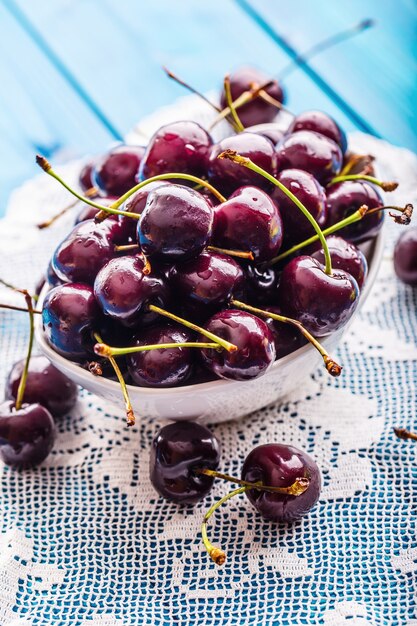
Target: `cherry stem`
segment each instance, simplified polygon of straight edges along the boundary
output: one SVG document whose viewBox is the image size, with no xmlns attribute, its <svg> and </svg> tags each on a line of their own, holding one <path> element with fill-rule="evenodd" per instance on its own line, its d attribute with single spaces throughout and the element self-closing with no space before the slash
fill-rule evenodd
<svg viewBox="0 0 417 626">
<path fill-rule="evenodd" d="M 242 486 L 254 489 L 287 495 L 299 496 L 306 491 L 310 484 L 310 480 L 305 477 L 297 477 L 293 483 L 287 487 L 280 487 L 264 485 L 262 482 L 253 483 L 222 473 L 209 469 L 204 468 L 195 470 L 196 473 L 238 484 Z"/>
<path fill-rule="evenodd" d="M 352 170 L 355 167 L 361 166 L 363 169 L 359 173 L 365 174 L 369 174 L 369 168 L 371 167 L 371 163 L 374 161 L 374 157 L 371 155 L 351 154 L 350 156 L 344 165 L 339 175 L 342 176 L 348 175 Z"/>
<path fill-rule="evenodd" d="M 332 265 L 330 253 L 324 236 L 320 226 L 308 210 L 292 192 L 284 185 L 265 170 L 254 163 L 249 158 L 239 155 L 236 151 L 230 150 L 226 150 L 218 155 L 218 158 L 223 159 L 228 159 L 249 169 L 259 174 L 276 186 L 290 199 L 291 199 L 311 224 L 316 232 L 323 248 L 325 259 L 325 274 L 332 275 Z"/>
<path fill-rule="evenodd" d="M 202 99 L 212 108 L 217 112 L 220 113 L 221 109 L 207 98 L 204 94 L 198 91 L 188 83 L 181 79 L 166 67 L 162 66 L 163 70 L 169 78 L 173 80 L 185 88 L 192 93 L 196 95 Z"/>
<path fill-rule="evenodd" d="M 378 179 L 372 176 L 367 175 L 363 174 L 349 174 L 345 175 L 340 175 L 335 177 L 329 182 L 327 186 L 329 186 L 339 182 L 352 181 L 366 181 L 378 186 L 387 192 L 393 191 L 398 187 L 398 183 L 393 181 L 385 182 Z"/>
<path fill-rule="evenodd" d="M 241 132 L 245 130 L 245 128 L 242 123 L 238 115 L 234 106 L 231 91 L 230 80 L 230 76 L 226 75 L 224 78 L 224 88 L 226 99 L 226 101 L 233 119 L 235 123 L 235 125 L 237 132 Z"/>
<path fill-rule="evenodd" d="M 410 431 L 404 428 L 402 428 L 394 427 L 394 432 L 397 437 L 401 439 L 405 440 L 409 439 L 417 441 L 417 434 Z"/>
<path fill-rule="evenodd" d="M 203 328 L 178 316 L 163 309 L 157 306 L 151 304 L 148 305 L 148 309 L 153 312 L 157 313 L 185 326 L 196 332 L 201 334 L 222 347 L 229 352 L 233 352 L 237 350 L 237 346 L 231 343 Z"/>
<path fill-rule="evenodd" d="M 208 538 L 207 533 L 207 523 L 215 511 L 226 502 L 233 497 L 243 493 L 249 489 L 248 487 L 241 487 L 230 492 L 220 499 L 220 500 L 213 504 L 204 516 L 201 528 L 202 537 L 204 545 L 210 557 L 214 562 L 215 564 L 220 566 L 224 564 L 226 560 L 226 554 L 222 549 L 213 545 Z"/>
<path fill-rule="evenodd" d="M 50 227 L 56 221 L 65 214 L 77 205 L 80 200 L 76 199 L 65 207 L 49 219 L 41 223 L 37 224 L 37 228 L 41 230 Z M 95 187 L 91 187 L 91 188 L 85 191 L 85 196 L 89 198 L 96 196 L 98 191 Z"/>
<path fill-rule="evenodd" d="M 348 217 L 325 229 L 322 232 L 324 236 L 328 236 L 349 225 L 361 220 L 364 216 L 368 214 L 369 210 L 367 206 L 365 204 Z M 319 240 L 319 236 L 316 234 L 285 251 L 275 257 L 268 262 L 264 264 L 265 268 L 271 266 L 286 258 L 304 247 L 309 245 Z"/>
<path fill-rule="evenodd" d="M 70 186 L 53 170 L 51 165 L 45 157 L 37 155 L 36 162 L 43 171 L 55 179 L 74 196 L 85 203 L 101 211 L 95 217 L 96 222 L 104 221 L 108 214 L 121 215 L 139 220 L 141 215 L 132 212 L 124 211 L 118 209 L 130 196 L 148 184 L 154 182 L 175 179 L 187 180 L 201 185 L 206 188 L 222 203 L 226 201 L 226 198 L 208 182 L 193 175 L 181 173 L 167 173 L 151 177 L 139 183 L 129 190 L 108 207 L 99 204 L 80 194 Z"/>
<path fill-rule="evenodd" d="M 22 405 L 27 380 L 29 365 L 33 347 L 34 339 L 34 323 L 33 304 L 31 295 L 26 291 L 22 289 L 22 294 L 24 295 L 26 302 L 27 306 L 27 310 L 29 314 L 29 319 L 30 329 L 28 346 L 26 359 L 24 367 L 17 391 L 15 406 L 16 410 L 20 409 Z"/>
<path fill-rule="evenodd" d="M 122 252 L 136 250 L 140 249 L 138 244 L 127 244 L 125 245 L 115 245 L 114 247 L 114 251 L 117 252 Z"/>
<path fill-rule="evenodd" d="M 212 251 L 234 257 L 251 260 L 251 261 L 255 260 L 252 251 L 248 251 L 232 250 L 218 247 L 209 245 L 211 246 L 207 246 L 207 249 Z"/>
<path fill-rule="evenodd" d="M 390 212 L 389 214 L 393 219 L 395 223 L 402 225 L 410 225 L 411 219 L 413 212 L 413 205 L 408 203 L 405 207 L 393 206 L 389 206 L 377 207 L 368 211 L 367 214 L 371 215 L 372 214 L 384 210 L 393 210 L 401 212 L 399 216 L 394 214 Z"/>
<path fill-rule="evenodd" d="M 106 356 L 112 366 L 121 387 L 125 404 L 127 423 L 128 426 L 133 426 L 135 423 L 135 417 L 133 409 L 127 389 L 122 373 L 114 357 L 110 355 Z M 94 339 L 100 344 L 104 343 L 101 337 L 98 333 L 94 333 Z M 98 375 L 95 372 L 94 375 Z"/>
<path fill-rule="evenodd" d="M 343 368 L 331 357 L 329 355 L 325 349 L 309 331 L 304 327 L 302 323 L 297 320 L 261 309 L 249 305 L 238 300 L 232 299 L 231 304 L 237 307 L 262 317 L 270 318 L 283 323 L 290 324 L 296 327 L 311 344 L 315 347 L 322 357 L 326 368 L 330 375 L 336 377 L 340 375 Z"/>
<path fill-rule="evenodd" d="M 152 344 L 122 348 L 115 347 L 102 343 L 95 344 L 94 351 L 97 355 L 106 357 L 113 356 L 121 356 L 141 352 L 161 349 L 182 348 L 212 348 L 220 351 L 224 349 L 217 343 L 189 342 L 170 342 L 168 343 Z"/>
<path fill-rule="evenodd" d="M 28 309 L 26 308 L 12 305 L 0 303 L 0 309 L 5 309 L 15 311 L 23 312 L 27 313 Z M 42 311 L 33 309 L 33 314 L 38 314 L 42 315 Z"/>
</svg>

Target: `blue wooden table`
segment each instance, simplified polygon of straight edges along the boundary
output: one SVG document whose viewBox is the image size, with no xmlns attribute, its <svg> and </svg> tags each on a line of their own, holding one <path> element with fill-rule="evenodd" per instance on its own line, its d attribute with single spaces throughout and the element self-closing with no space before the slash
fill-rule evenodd
<svg viewBox="0 0 417 626">
<path fill-rule="evenodd" d="M 167 79 L 161 69 L 164 64 L 202 91 L 217 87 L 227 71 L 244 64 L 253 64 L 276 76 L 293 59 L 320 40 L 365 18 L 375 18 L 376 26 L 318 56 L 284 78 L 289 108 L 296 112 L 309 108 L 319 108 L 330 112 L 348 130 L 359 129 L 413 149 L 417 148 L 416 128 L 417 74 L 416 49 L 417 6 L 414 0 L 342 0 L 332 3 L 325 0 L 293 0 L 289 3 L 276 0 L 211 0 L 206 3 L 190 0 L 139 3 L 133 0 L 0 0 L 0 215 L 4 212 L 10 191 L 36 172 L 33 155 L 39 151 L 57 161 L 87 153 L 101 152 L 111 141 L 118 140 L 144 115 L 184 94 L 180 87 Z"/>
</svg>

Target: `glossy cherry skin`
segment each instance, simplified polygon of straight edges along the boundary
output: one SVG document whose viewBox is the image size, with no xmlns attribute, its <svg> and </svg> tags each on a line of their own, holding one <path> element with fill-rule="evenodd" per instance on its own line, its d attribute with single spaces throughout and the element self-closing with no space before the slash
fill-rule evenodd
<svg viewBox="0 0 417 626">
<path fill-rule="evenodd" d="M 162 181 L 158 181 L 149 183 L 134 194 L 125 202 L 121 208 L 122 210 L 141 215 L 145 207 L 149 194 L 159 187 L 164 186 L 166 187 L 171 186 L 171 183 Z M 138 224 L 138 220 L 121 215 L 119 220 L 123 228 L 127 231 L 127 235 L 130 240 L 136 241 Z"/>
<path fill-rule="evenodd" d="M 59 285 L 64 283 L 65 282 L 60 279 L 55 272 L 52 265 L 52 261 L 50 261 L 47 268 L 46 277 L 46 281 L 51 288 Z"/>
<path fill-rule="evenodd" d="M 14 401 L 5 401 L 0 406 L 0 457 L 3 462 L 15 468 L 22 469 L 38 466 L 49 454 L 54 444 L 56 432 L 54 420 L 47 409 L 39 404 L 23 404 L 19 410 L 15 410 Z"/>
<path fill-rule="evenodd" d="M 276 353 L 276 359 L 281 358 L 293 352 L 307 343 L 307 341 L 298 329 L 290 324 L 274 320 L 269 317 L 266 321 L 273 335 Z M 278 315 L 282 314 L 280 307 L 276 306 L 268 306 L 264 309 Z"/>
<path fill-rule="evenodd" d="M 212 487 L 214 479 L 198 473 L 199 468 L 217 470 L 220 460 L 220 445 L 217 439 L 208 428 L 194 422 L 178 421 L 163 427 L 156 436 L 152 443 L 150 455 L 150 479 L 155 489 L 162 497 L 180 504 L 193 504 L 204 498 L 208 494 Z"/>
<path fill-rule="evenodd" d="M 286 130 L 280 123 L 272 122 L 251 126 L 246 128 L 244 131 L 261 135 L 268 139 L 275 145 L 280 141 L 281 141 L 286 134 Z"/>
<path fill-rule="evenodd" d="M 29 367 L 23 398 L 24 402 L 30 404 L 39 403 L 49 411 L 53 417 L 58 417 L 67 413 L 73 408 L 76 402 L 78 394 L 78 389 L 75 383 L 55 368 L 47 358 L 41 355 L 31 357 Z M 26 359 L 22 359 L 14 364 L 6 380 L 5 393 L 6 400 L 16 400 L 18 389 Z"/>
<path fill-rule="evenodd" d="M 207 250 L 205 250 L 197 257 L 173 266 L 169 274 L 169 280 L 174 293 L 178 296 L 184 309 L 185 315 L 200 319 L 206 319 L 227 305 L 232 296 L 241 297 L 243 288 L 243 270 L 232 257 Z"/>
<path fill-rule="evenodd" d="M 52 258 L 52 267 L 56 274 L 61 280 L 73 282 L 80 282 L 92 285 L 98 272 L 109 260 L 115 256 L 115 244 L 120 242 L 122 235 L 121 228 L 117 218 L 110 217 L 100 224 L 95 224 L 93 220 L 89 220 L 76 225 L 65 239 L 57 248 Z"/>
<path fill-rule="evenodd" d="M 132 327 L 151 323 L 160 317 L 148 310 L 148 304 L 154 304 L 165 309 L 169 296 L 168 288 L 163 278 L 153 274 L 147 275 L 143 274 L 143 260 L 138 256 L 125 256 L 113 259 L 104 266 L 97 275 L 94 285 L 94 293 L 101 308 L 104 313 L 125 326 Z"/>
<path fill-rule="evenodd" d="M 332 117 L 322 111 L 312 110 L 303 112 L 295 117 L 288 129 L 288 133 L 294 133 L 303 130 L 314 131 L 331 139 L 338 144 L 344 154 L 347 148 L 347 139 L 345 133 Z"/>
<path fill-rule="evenodd" d="M 323 188 L 313 175 L 305 171 L 298 169 L 289 169 L 281 171 L 277 176 L 277 180 L 293 193 L 300 202 L 305 206 L 320 226 L 324 226 L 327 217 L 326 196 Z M 300 242 L 315 234 L 315 230 L 309 221 L 291 199 L 279 188 L 275 187 L 271 194 L 271 196 L 279 208 L 282 219 L 286 245 L 287 247 Z"/>
<path fill-rule="evenodd" d="M 273 258 L 278 252 L 281 246 L 283 237 L 283 227 L 280 212 L 277 206 L 266 193 L 255 187 L 249 186 L 237 189 L 227 201 L 216 206 L 214 210 L 214 224 L 212 241 L 214 245 L 229 249 L 234 249 L 252 252 L 256 262 L 267 261 Z"/>
<path fill-rule="evenodd" d="M 394 251 L 394 269 L 399 279 L 405 283 L 412 286 L 417 286 L 417 227 L 408 227 L 400 236 L 396 244 Z"/>
<path fill-rule="evenodd" d="M 213 146 L 209 154 L 208 165 L 208 177 L 211 184 L 225 195 L 228 196 L 239 188 L 248 185 L 258 187 L 262 189 L 269 190 L 272 186 L 270 182 L 260 175 L 242 166 L 227 159 L 219 159 L 218 155 L 228 149 L 233 150 L 242 156 L 248 157 L 257 165 L 265 170 L 270 174 L 274 175 L 276 171 L 276 159 L 273 145 L 271 141 L 265 137 L 255 133 L 243 132 L 236 135 L 227 137 Z"/>
<path fill-rule="evenodd" d="M 168 263 L 187 259 L 198 255 L 206 245 L 211 237 L 214 217 L 213 209 L 202 194 L 182 185 L 160 186 L 150 193 L 138 224 L 138 239 L 143 253 L 151 259 Z"/>
<path fill-rule="evenodd" d="M 251 263 L 242 264 L 245 280 L 245 289 L 248 302 L 255 306 L 267 304 L 275 301 L 277 296 L 277 290 L 279 282 L 279 273 L 272 267 L 262 268 Z"/>
<path fill-rule="evenodd" d="M 237 112 L 244 127 L 270 122 L 274 119 L 279 110 L 277 107 L 265 101 L 258 97 L 238 108 Z M 271 80 L 272 78 L 255 68 L 249 67 L 241 67 L 230 75 L 230 84 L 232 99 L 234 101 L 243 93 L 250 90 L 253 87 L 259 87 Z M 278 81 L 274 80 L 265 90 L 272 97 L 282 103 L 284 100 L 284 95 L 283 90 Z M 227 102 L 224 90 L 222 90 L 220 103 L 222 109 L 227 108 Z"/>
<path fill-rule="evenodd" d="M 90 190 L 94 185 L 92 176 L 93 176 L 94 162 L 87 162 L 83 167 L 80 172 L 79 177 L 79 183 L 81 188 L 84 192 Z"/>
<path fill-rule="evenodd" d="M 359 209 L 362 205 L 366 205 L 371 209 L 383 206 L 383 201 L 381 195 L 374 186 L 366 182 L 358 181 L 345 181 L 331 185 L 327 189 L 327 199 L 328 217 L 326 226 L 332 225 L 347 217 Z M 338 234 L 349 241 L 356 243 L 360 243 L 376 236 L 381 229 L 384 219 L 384 211 L 380 211 L 373 214 L 366 216 L 361 220 L 353 224 L 338 231 Z"/>
<path fill-rule="evenodd" d="M 127 356 L 128 370 L 133 384 L 144 387 L 173 387 L 183 383 L 190 377 L 197 350 L 192 348 L 180 348 L 157 349 L 133 354 Z M 195 341 L 192 333 L 186 328 L 180 325 L 161 322 L 157 325 L 143 330 L 135 339 L 133 345 L 138 346 L 167 343 L 179 343 Z"/>
<path fill-rule="evenodd" d="M 95 165 L 92 177 L 94 186 L 97 187 L 102 195 L 119 197 L 137 184 L 140 165 L 145 152 L 145 148 L 141 146 L 137 146 L 119 145 L 99 159 Z"/>
<path fill-rule="evenodd" d="M 142 161 L 140 172 L 141 180 L 165 173 L 179 172 L 200 177 L 206 173 L 208 151 L 213 143 L 210 136 L 204 128 L 194 121 L 178 121 L 170 123 L 159 128 L 150 140 Z"/>
<path fill-rule="evenodd" d="M 277 162 L 277 168 L 279 172 L 285 169 L 300 169 L 311 173 L 321 184 L 325 184 L 339 173 L 342 165 L 343 157 L 340 147 L 331 139 L 314 131 L 302 130 L 287 136 L 276 146 Z"/>
<path fill-rule="evenodd" d="M 225 350 L 219 351 L 212 349 L 205 349 L 201 351 L 203 362 L 207 368 L 221 378 L 243 381 L 253 379 L 265 374 L 275 359 L 275 348 L 272 334 L 265 321 L 249 313 L 234 309 L 228 309 L 215 314 L 205 325 L 206 329 L 237 346 L 237 351 L 229 352 Z"/>
<path fill-rule="evenodd" d="M 241 479 L 250 482 L 261 482 L 265 485 L 277 487 L 287 487 L 294 483 L 297 478 L 308 478 L 310 483 L 305 492 L 298 496 L 289 495 L 251 489 L 245 492 L 251 503 L 264 519 L 274 522 L 282 522 L 291 523 L 305 516 L 318 501 L 321 489 L 321 474 L 316 462 L 306 453 L 292 446 L 281 444 L 264 444 L 253 449 L 246 458 L 242 470 Z"/>
<path fill-rule="evenodd" d="M 352 275 L 356 280 L 360 289 L 362 289 L 368 270 L 368 266 L 366 258 L 360 249 L 353 244 L 336 235 L 330 235 L 326 239 L 330 252 L 332 262 L 332 266 L 336 269 L 340 269 Z M 311 253 L 311 256 L 319 261 L 324 266 L 325 260 L 324 252 L 319 241 L 314 246 L 315 251 Z"/>
<path fill-rule="evenodd" d="M 56 287 L 48 292 L 43 303 L 42 317 L 44 330 L 46 339 L 56 352 L 71 360 L 78 361 L 90 358 L 93 353 L 92 349 L 95 342 L 92 337 L 92 333 L 97 330 L 100 314 L 99 308 L 94 295 L 92 287 L 85 284 L 67 283 Z"/>
<path fill-rule="evenodd" d="M 327 275 L 321 263 L 309 256 L 304 255 L 295 258 L 286 265 L 282 273 L 278 293 L 278 301 L 284 315 L 299 320 L 314 336 L 321 337 L 329 334 L 344 326 L 353 314 L 359 302 L 359 288 L 357 282 L 351 275 L 344 271 L 335 269 L 331 275 Z"/>
</svg>

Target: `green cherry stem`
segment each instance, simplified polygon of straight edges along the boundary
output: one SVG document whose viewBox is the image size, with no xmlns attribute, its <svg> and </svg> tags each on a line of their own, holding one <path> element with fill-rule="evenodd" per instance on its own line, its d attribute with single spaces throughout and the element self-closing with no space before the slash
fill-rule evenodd
<svg viewBox="0 0 417 626">
<path fill-rule="evenodd" d="M 17 391 L 15 406 L 16 410 L 19 410 L 22 406 L 28 373 L 29 365 L 33 347 L 34 339 L 34 320 L 33 303 L 31 295 L 27 291 L 23 290 L 22 291 L 26 301 L 27 309 L 29 316 L 30 329 L 29 340 L 26 359 L 24 367 Z"/>
<path fill-rule="evenodd" d="M 146 345 L 121 348 L 115 347 L 102 343 L 95 344 L 94 351 L 97 355 L 108 358 L 110 356 L 122 356 L 135 353 L 161 349 L 184 348 L 211 348 L 220 351 L 224 349 L 217 343 L 189 342 L 168 342 L 170 343 L 150 344 Z"/>
<path fill-rule="evenodd" d="M 237 131 L 240 132 L 244 131 L 245 129 L 238 115 L 234 106 L 231 91 L 230 80 L 230 76 L 226 75 L 224 79 L 224 88 L 226 99 L 227 104 L 234 121 Z"/>
<path fill-rule="evenodd" d="M 404 428 L 402 428 L 394 427 L 394 432 L 397 437 L 401 439 L 406 440 L 410 439 L 411 440 L 417 441 L 417 434 L 410 431 Z"/>
<path fill-rule="evenodd" d="M 226 560 L 226 554 L 222 549 L 214 546 L 208 538 L 207 531 L 207 523 L 216 510 L 230 499 L 237 495 L 242 494 L 250 488 L 244 486 L 234 490 L 223 496 L 220 500 L 213 504 L 204 516 L 201 529 L 202 537 L 204 545 L 210 557 L 216 565 L 223 565 Z"/>
<path fill-rule="evenodd" d="M 157 306 L 151 304 L 148 305 L 148 309 L 153 312 L 157 313 L 185 326 L 196 332 L 201 334 L 222 347 L 229 352 L 233 352 L 237 350 L 237 346 L 227 341 L 205 329 L 199 326 L 161 308 Z"/>
<path fill-rule="evenodd" d="M 254 489 L 287 495 L 299 496 L 306 491 L 310 484 L 310 480 L 305 477 L 298 477 L 292 484 L 287 487 L 278 487 L 265 485 L 261 482 L 257 482 L 255 483 L 247 481 L 222 473 L 209 469 L 197 469 L 194 471 L 198 474 L 202 474 L 214 478 L 218 478 L 230 482 L 238 484 L 242 486 Z"/>
<path fill-rule="evenodd" d="M 317 222 L 307 209 L 293 193 L 284 185 L 265 170 L 254 163 L 249 158 L 239 155 L 236 151 L 230 150 L 226 150 L 218 155 L 218 158 L 223 159 L 228 159 L 249 169 L 261 175 L 278 188 L 290 198 L 312 225 L 318 236 L 323 248 L 325 259 L 325 274 L 332 275 L 332 266 L 330 253 L 325 238 L 321 229 Z"/>
<path fill-rule="evenodd" d="M 322 357 L 326 368 L 329 374 L 335 377 L 339 376 L 343 368 L 331 357 L 329 355 L 325 349 L 309 331 L 304 327 L 302 323 L 294 319 L 257 308 L 232 298 L 231 304 L 236 307 L 247 311 L 259 316 L 266 318 L 270 318 L 283 323 L 289 324 L 297 328 L 303 335 L 316 349 Z"/>
<path fill-rule="evenodd" d="M 122 392 L 125 404 L 127 424 L 129 426 L 133 426 L 135 423 L 135 417 L 132 405 L 122 373 L 114 357 L 110 355 L 106 355 L 106 357 L 112 366 L 122 390 Z M 94 338 L 98 344 L 102 344 L 103 342 L 101 337 L 98 333 L 94 333 Z M 93 375 L 97 375 L 96 373 Z"/>
<path fill-rule="evenodd" d="M 247 259 L 253 261 L 254 257 L 253 252 L 249 251 L 231 250 L 214 246 L 207 246 L 208 250 L 222 254 L 238 258 Z M 128 244 L 124 245 L 116 245 L 114 248 L 115 252 L 125 252 L 137 250 L 140 248 L 138 244 Z"/>
<path fill-rule="evenodd" d="M 76 197 L 76 199 L 58 212 L 49 219 L 41 223 L 37 224 L 37 228 L 41 230 L 48 228 L 56 222 L 60 218 L 73 208 L 78 204 L 79 201 Z M 97 195 L 98 191 L 96 187 L 91 187 L 84 192 L 85 197 L 91 198 Z"/>
<path fill-rule="evenodd" d="M 351 181 L 363 181 L 368 182 L 380 187 L 387 192 L 391 192 L 398 188 L 398 183 L 393 181 L 384 182 L 372 176 L 367 175 L 363 174 L 348 174 L 346 175 L 340 175 L 335 177 L 329 182 L 327 186 L 331 186 L 332 185 L 340 182 Z"/>
</svg>

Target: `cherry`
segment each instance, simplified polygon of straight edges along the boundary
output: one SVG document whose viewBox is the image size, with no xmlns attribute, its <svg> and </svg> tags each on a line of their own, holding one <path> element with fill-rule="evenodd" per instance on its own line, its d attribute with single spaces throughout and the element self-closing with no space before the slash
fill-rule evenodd
<svg viewBox="0 0 417 626">
<path fill-rule="evenodd" d="M 252 126 L 248 127 L 244 130 L 247 132 L 258 134 L 263 136 L 271 141 L 275 145 L 283 139 L 286 134 L 287 130 L 281 123 L 273 122 L 269 123 L 259 124 Z"/>
<path fill-rule="evenodd" d="M 228 304 L 232 296 L 241 294 L 243 289 L 243 272 L 241 268 L 232 257 L 207 250 L 205 250 L 198 257 L 191 259 L 172 267 L 169 276 L 174 293 L 177 294 L 188 315 L 200 319 L 206 319 Z"/>
<path fill-rule="evenodd" d="M 280 444 L 265 444 L 257 447 L 251 451 L 245 460 L 241 474 L 242 480 L 254 483 L 258 482 L 275 487 L 289 487 L 299 478 L 303 477 L 309 479 L 309 486 L 304 492 L 297 496 L 270 492 L 264 490 L 248 489 L 245 493 L 251 503 L 264 519 L 275 522 L 293 522 L 305 516 L 313 507 L 319 499 L 321 487 L 321 478 L 320 471 L 315 461 L 303 451 L 291 446 Z"/>
<path fill-rule="evenodd" d="M 237 350 L 230 352 L 224 350 L 220 352 L 213 349 L 202 349 L 203 362 L 207 368 L 221 378 L 236 380 L 249 380 L 260 376 L 266 372 L 275 360 L 275 348 L 272 334 L 267 324 L 259 318 L 247 312 L 235 309 L 230 309 L 216 313 L 205 325 L 206 329 L 237 346 Z"/>
<path fill-rule="evenodd" d="M 138 224 L 138 239 L 145 255 L 162 262 L 167 262 L 183 260 L 198 255 L 206 245 L 211 235 L 213 223 L 213 209 L 202 194 L 185 186 L 172 184 L 158 187 L 150 193 Z"/>
<path fill-rule="evenodd" d="M 215 478 L 198 473 L 198 469 L 205 468 L 216 470 L 220 460 L 220 445 L 217 439 L 205 426 L 192 422 L 176 422 L 163 427 L 156 436 L 152 444 L 150 458 L 150 479 L 157 492 L 165 498 L 181 504 L 193 504 L 205 497 L 212 487 Z"/>
<path fill-rule="evenodd" d="M 67 283 L 56 287 L 48 292 L 43 303 L 42 315 L 44 332 L 48 343 L 60 354 L 67 358 L 77 361 L 87 359 L 91 356 L 93 343 L 92 338 L 92 333 L 97 326 L 99 317 L 99 309 L 91 287 L 85 284 Z"/>
<path fill-rule="evenodd" d="M 359 300 L 359 288 L 355 279 L 349 274 L 342 270 L 336 270 L 330 275 L 326 274 L 320 262 L 310 256 L 302 255 L 291 260 L 285 267 L 282 273 L 278 290 L 278 302 L 284 314 L 301 322 L 314 336 L 321 337 L 334 332 L 345 325 L 357 307 Z"/>
<path fill-rule="evenodd" d="M 271 318 L 265 320 L 273 335 L 276 354 L 276 359 L 279 359 L 293 352 L 307 343 L 307 341 L 303 335 L 299 331 L 299 330 L 289 324 L 277 321 Z M 283 314 L 282 313 L 279 306 L 267 306 L 266 310 L 279 315 Z"/>
<path fill-rule="evenodd" d="M 139 176 L 143 180 L 154 176 L 171 172 L 178 172 L 201 176 L 206 173 L 208 152 L 213 142 L 207 131 L 194 121 L 177 121 L 165 125 L 158 129 L 151 139 L 143 157 Z"/>
<path fill-rule="evenodd" d="M 240 119 L 242 123 L 245 127 L 270 122 L 274 119 L 277 114 L 277 107 L 273 104 L 267 102 L 260 97 L 258 97 L 239 107 L 237 111 Z M 269 81 L 268 76 L 256 68 L 248 67 L 241 67 L 230 75 L 230 85 L 233 102 L 245 92 L 261 86 Z M 270 80 L 271 84 L 266 87 L 264 91 L 275 100 L 282 103 L 284 100 L 284 94 L 282 88 L 276 80 Z M 227 99 L 224 91 L 222 91 L 220 103 L 223 109 L 227 107 Z"/>
<path fill-rule="evenodd" d="M 128 371 L 134 384 L 143 387 L 172 387 L 184 383 L 190 376 L 192 372 L 195 350 L 184 347 L 151 350 L 132 354 L 127 356 Z M 192 341 L 193 335 L 189 330 L 179 325 L 170 323 L 164 323 L 143 330 L 135 339 L 133 345 L 140 346 L 168 343 L 180 343 Z"/>
<path fill-rule="evenodd" d="M 145 152 L 145 148 L 141 146 L 137 146 L 119 145 L 106 154 L 97 161 L 93 170 L 92 180 L 95 187 L 97 187 L 102 195 L 119 197 L 137 184 L 140 165 Z"/>
<path fill-rule="evenodd" d="M 303 130 L 314 131 L 331 139 L 339 145 L 343 154 L 346 152 L 347 146 L 347 139 L 345 133 L 331 116 L 321 111 L 313 110 L 301 113 L 294 118 L 288 129 L 289 134 Z"/>
<path fill-rule="evenodd" d="M 333 267 L 337 269 L 343 270 L 355 278 L 361 290 L 368 272 L 368 266 L 366 258 L 359 248 L 353 244 L 348 242 L 341 237 L 334 235 L 330 235 L 326 239 L 330 252 Z M 315 244 L 310 247 L 314 250 L 310 255 L 324 265 L 325 262 L 324 253 L 319 242 Z"/>
<path fill-rule="evenodd" d="M 140 215 L 143 211 L 145 207 L 149 194 L 157 188 L 163 186 L 171 186 L 171 183 L 162 181 L 157 181 L 146 184 L 146 186 L 140 189 L 129 198 L 122 207 L 124 211 L 126 211 Z M 123 228 L 127 230 L 127 235 L 132 241 L 136 240 L 138 221 L 133 218 L 122 215 L 118 218 Z"/>
<path fill-rule="evenodd" d="M 51 260 L 48 265 L 46 275 L 46 281 L 50 287 L 54 287 L 59 285 L 64 283 L 65 282 L 60 279 L 55 272 L 52 264 L 52 260 Z"/>
<path fill-rule="evenodd" d="M 151 323 L 157 319 L 156 314 L 147 311 L 147 306 L 151 304 L 165 306 L 168 300 L 169 292 L 165 280 L 160 276 L 143 274 L 144 262 L 139 256 L 124 256 L 124 257 L 112 259 L 98 272 L 94 284 L 94 293 L 101 308 L 105 314 L 127 327 L 135 327 L 139 322 L 143 325 Z"/>
<path fill-rule="evenodd" d="M 248 301 L 256 304 L 267 304 L 273 302 L 276 298 L 279 279 L 279 273 L 272 267 L 262 268 L 251 263 L 243 264 L 243 267 L 245 281 L 244 285 Z"/>
<path fill-rule="evenodd" d="M 343 160 L 342 153 L 339 146 L 331 139 L 314 131 L 302 130 L 285 137 L 276 147 L 277 161 L 277 167 L 278 171 L 294 168 L 304 170 L 311 173 L 319 182 L 323 184 L 329 181 L 340 172 Z"/>
<path fill-rule="evenodd" d="M 277 179 L 295 195 L 303 204 L 321 227 L 325 224 L 327 216 L 326 200 L 326 196 L 323 188 L 313 175 L 305 171 L 298 169 L 287 169 L 282 171 L 277 175 Z M 271 196 L 279 208 L 282 219 L 286 243 L 288 247 L 305 239 L 315 234 L 315 232 L 311 224 L 294 203 L 280 188 L 275 187 L 271 194 Z"/>
<path fill-rule="evenodd" d="M 417 227 L 409 228 L 399 237 L 394 250 L 394 269 L 399 279 L 412 286 L 417 286 Z"/>
<path fill-rule="evenodd" d="M 17 410 L 13 401 L 5 401 L 0 406 L 0 457 L 4 463 L 16 468 L 22 469 L 36 466 L 42 462 L 49 454 L 54 444 L 56 431 L 53 418 L 47 409 L 39 404 L 24 404 Z"/>
<path fill-rule="evenodd" d="M 331 226 L 355 212 L 360 206 L 365 205 L 372 209 L 383 206 L 383 201 L 381 196 L 376 187 L 366 182 L 356 181 L 343 181 L 345 182 L 335 183 L 327 188 L 327 203 L 328 213 L 327 226 Z M 384 211 L 379 211 L 366 216 L 363 219 L 340 230 L 339 233 L 343 238 L 355 243 L 360 243 L 376 236 L 381 228 L 384 220 Z"/>
<path fill-rule="evenodd" d="M 221 247 L 251 251 L 256 261 L 266 261 L 272 259 L 278 252 L 282 244 L 283 232 L 281 216 L 277 206 L 266 193 L 256 187 L 249 186 L 238 188 L 227 201 L 216 206 L 214 210 L 213 244 Z"/>
<path fill-rule="evenodd" d="M 73 408 L 77 400 L 78 390 L 77 386 L 67 377 L 54 367 L 46 357 L 41 355 L 37 356 L 32 356 L 30 360 L 23 398 L 23 403 L 34 404 L 39 403 L 49 411 L 54 417 L 58 417 L 67 413 Z M 25 364 L 25 358 L 16 362 L 9 373 L 6 383 L 5 390 L 5 398 L 8 400 L 16 400 L 19 386 L 22 376 Z"/>
<path fill-rule="evenodd" d="M 94 162 L 87 162 L 83 167 L 80 172 L 79 177 L 79 183 L 81 188 L 84 192 L 89 190 L 94 187 L 93 178 Z"/>
<path fill-rule="evenodd" d="M 244 169 L 237 164 L 225 159 L 219 159 L 218 155 L 227 150 L 232 150 L 248 158 L 271 174 L 276 174 L 276 159 L 272 142 L 265 137 L 254 133 L 244 132 L 224 139 L 213 146 L 209 154 L 208 163 L 208 175 L 210 182 L 227 196 L 242 186 L 251 185 L 268 191 L 272 185 L 257 173 Z"/>
</svg>

